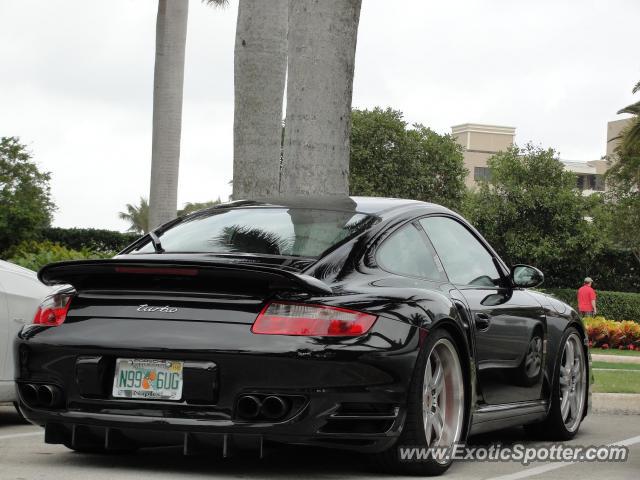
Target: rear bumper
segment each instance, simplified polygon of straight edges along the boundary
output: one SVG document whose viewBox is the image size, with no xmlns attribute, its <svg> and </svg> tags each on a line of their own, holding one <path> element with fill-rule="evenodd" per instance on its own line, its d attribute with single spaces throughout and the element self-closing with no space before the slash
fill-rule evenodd
<svg viewBox="0 0 640 480">
<path fill-rule="evenodd" d="M 139 321 L 108 319 L 108 334 L 101 319 L 89 319 L 58 327 L 27 330 L 15 343 L 19 403 L 27 420 L 46 428 L 46 442 L 63 443 L 76 448 L 103 446 L 110 449 L 164 445 L 182 445 L 186 454 L 203 447 L 262 446 L 265 441 L 338 447 L 375 452 L 388 448 L 399 436 L 405 417 L 406 398 L 418 350 L 417 328 L 381 317 L 368 335 L 354 339 L 324 339 L 250 334 L 250 325 L 201 322 Z M 181 402 L 114 399 L 111 395 L 115 358 L 144 358 L 182 360 L 193 366 L 209 366 L 190 379 L 185 375 L 185 393 Z M 244 394 L 278 395 L 291 399 L 289 412 L 282 419 L 254 421 L 238 418 L 237 399 Z M 21 385 L 52 385 L 61 389 L 65 398 L 55 409 L 29 403 L 22 393 Z M 94 382 L 87 375 L 86 357 L 97 359 Z M 211 398 L 193 393 L 212 390 Z"/>
<path fill-rule="evenodd" d="M 45 427 L 45 442 L 58 443 L 77 448 L 98 447 L 117 450 L 131 446 L 136 447 L 183 445 L 186 454 L 196 451 L 202 446 L 226 447 L 233 445 L 244 447 L 261 448 L 264 442 L 313 445 L 371 452 L 381 451 L 391 446 L 400 434 L 405 416 L 405 407 L 397 406 L 403 402 L 376 402 L 381 408 L 391 406 L 388 412 L 373 413 L 369 410 L 358 412 L 351 410 L 342 415 L 340 405 L 350 404 L 345 399 L 354 398 L 354 395 L 324 394 L 321 399 L 311 398 L 305 408 L 294 418 L 277 424 L 237 422 L 231 419 L 198 419 L 191 417 L 154 417 L 143 414 L 124 414 L 114 409 L 109 413 L 67 409 L 55 411 L 34 410 L 21 402 L 21 407 L 26 418 L 32 422 Z"/>
</svg>

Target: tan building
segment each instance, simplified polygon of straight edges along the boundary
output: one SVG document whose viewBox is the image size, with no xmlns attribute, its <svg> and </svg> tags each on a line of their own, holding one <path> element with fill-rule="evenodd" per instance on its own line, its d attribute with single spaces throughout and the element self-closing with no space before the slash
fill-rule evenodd
<svg viewBox="0 0 640 480">
<path fill-rule="evenodd" d="M 596 192 L 605 190 L 604 174 L 608 168 L 608 164 L 606 160 L 578 161 L 561 160 L 565 169 L 577 174 L 577 188 L 581 190 L 584 195 L 589 195 Z"/>
<path fill-rule="evenodd" d="M 467 123 L 452 127 L 452 135 L 456 140 L 464 149 L 464 163 L 469 173 L 465 181 L 467 187 L 474 187 L 479 180 L 488 179 L 489 173 L 487 166 L 487 160 L 496 153 L 505 150 L 514 143 L 515 135 L 515 127 Z"/>
<path fill-rule="evenodd" d="M 505 150 L 515 142 L 515 127 L 502 126 L 483 124 L 466 123 L 452 127 L 452 135 L 464 150 L 464 163 L 469 173 L 465 181 L 466 187 L 474 187 L 479 181 L 488 179 L 490 174 L 487 164 L 487 160 L 496 153 Z M 566 169 L 577 174 L 577 186 L 584 194 L 588 194 L 605 189 L 604 174 L 608 168 L 607 160 L 576 161 L 561 160 Z M 611 155 L 620 141 L 615 140 L 630 119 L 623 119 L 609 122 L 607 128 L 607 156 Z"/>
<path fill-rule="evenodd" d="M 620 142 L 618 138 L 624 128 L 629 124 L 630 118 L 613 121 L 608 122 L 607 127 L 607 142 L 606 155 L 609 156 L 613 154 L 615 149 L 619 144 Z"/>
</svg>

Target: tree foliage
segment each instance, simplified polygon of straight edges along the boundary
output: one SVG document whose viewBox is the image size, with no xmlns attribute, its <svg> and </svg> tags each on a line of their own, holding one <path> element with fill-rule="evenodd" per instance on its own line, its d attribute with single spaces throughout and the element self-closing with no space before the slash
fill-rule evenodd
<svg viewBox="0 0 640 480">
<path fill-rule="evenodd" d="M 403 119 L 403 113 L 397 110 L 376 108 L 372 110 L 352 110 L 352 121 L 350 168 L 350 191 L 352 195 L 395 197 L 427 201 L 441 204 L 454 209 L 460 208 L 464 196 L 465 188 L 464 181 L 467 171 L 464 166 L 462 149 L 451 136 L 438 134 L 420 124 L 415 124 L 411 129 Z"/>
<path fill-rule="evenodd" d="M 134 242 L 139 236 L 135 233 L 125 233 L 110 230 L 89 228 L 63 228 L 53 227 L 42 230 L 41 239 L 54 244 L 58 244 L 68 249 L 79 251 L 86 250 L 102 254 L 114 254 L 122 250 L 128 245 Z"/>
<path fill-rule="evenodd" d="M 215 201 L 201 202 L 189 202 L 185 203 L 182 209 L 178 210 L 177 215 L 181 216 L 185 215 L 217 205 L 222 203 L 219 196 Z"/>
<path fill-rule="evenodd" d="M 602 249 L 602 242 L 593 223 L 587 219 L 590 212 L 600 200 L 598 196 L 584 197 L 576 188 L 575 174 L 565 171 L 553 150 L 528 145 L 523 148 L 513 147 L 490 158 L 487 164 L 491 170 L 491 180 L 480 184 L 478 190 L 469 193 L 464 209 L 467 217 L 497 250 L 505 260 L 513 264 L 520 263 L 535 265 L 543 270 L 550 285 L 567 285 L 567 279 L 583 277 L 589 273 L 589 265 Z"/>
<path fill-rule="evenodd" d="M 633 115 L 631 122 L 622 133 L 622 139 L 620 148 L 624 150 L 638 150 L 640 147 L 640 101 L 637 102 L 625 107 L 618 112 L 619 114 L 626 113 Z M 640 81 L 633 88 L 632 93 L 638 93 L 640 90 Z"/>
<path fill-rule="evenodd" d="M 26 268 L 36 271 L 49 263 L 65 261 L 95 259 L 104 258 L 108 258 L 117 252 L 96 252 L 86 248 L 75 250 L 54 242 L 46 241 L 39 242 L 31 240 L 23 242 L 12 248 L 9 257 L 9 261 Z"/>
<path fill-rule="evenodd" d="M 119 212 L 119 218 L 130 223 L 129 232 L 140 234 L 146 234 L 149 230 L 149 203 L 147 199 L 141 196 L 139 205 L 127 204 L 126 207 L 126 212 Z"/>
<path fill-rule="evenodd" d="M 17 137 L 1 137 L 0 142 L 0 252 L 23 241 L 33 239 L 44 228 L 50 225 L 55 207 L 50 194 L 50 174 L 39 170 L 26 147 Z"/>
<path fill-rule="evenodd" d="M 606 175 L 608 201 L 606 206 L 600 213 L 603 227 L 609 239 L 615 248 L 632 252 L 639 265 L 640 263 L 640 101 L 620 111 L 620 113 L 630 113 L 634 115 L 631 119 L 628 126 L 622 131 L 619 145 L 610 159 L 611 166 Z M 634 94 L 640 90 L 640 81 L 633 90 Z"/>
<path fill-rule="evenodd" d="M 146 234 L 149 230 L 149 205 L 146 198 L 141 197 L 138 205 L 126 204 L 126 212 L 119 212 L 119 218 L 130 223 L 128 231 L 138 234 Z M 183 208 L 177 211 L 177 216 L 181 216 L 214 206 L 221 203 L 220 196 L 216 200 L 205 202 L 188 202 L 184 204 Z"/>
</svg>

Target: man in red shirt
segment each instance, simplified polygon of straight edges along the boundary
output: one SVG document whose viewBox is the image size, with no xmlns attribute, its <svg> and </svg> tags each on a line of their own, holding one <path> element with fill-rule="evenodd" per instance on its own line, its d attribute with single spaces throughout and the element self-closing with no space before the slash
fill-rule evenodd
<svg viewBox="0 0 640 480">
<path fill-rule="evenodd" d="M 596 293 L 592 286 L 593 281 L 590 277 L 586 277 L 583 286 L 577 291 L 578 309 L 582 316 L 594 316 L 597 314 L 596 301 Z"/>
</svg>

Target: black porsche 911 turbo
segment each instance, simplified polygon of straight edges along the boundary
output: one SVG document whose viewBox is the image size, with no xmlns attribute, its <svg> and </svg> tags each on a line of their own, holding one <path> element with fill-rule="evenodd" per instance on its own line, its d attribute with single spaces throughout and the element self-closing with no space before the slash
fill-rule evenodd
<svg viewBox="0 0 640 480">
<path fill-rule="evenodd" d="M 369 452 L 378 461 L 399 473 L 438 474 L 452 463 L 447 457 L 406 464 L 398 457 L 398 446 L 445 447 L 464 441 L 468 435 L 518 425 L 560 440 L 574 437 L 590 405 L 590 364 L 584 329 L 577 313 L 563 302 L 529 289 L 543 282 L 542 272 L 523 264 L 508 268 L 479 233 L 457 214 L 438 205 L 406 200 L 355 197 L 335 200 L 239 201 L 213 207 L 170 222 L 138 240 L 113 259 L 56 263 L 43 267 L 38 276 L 46 284 L 67 284 L 72 287 L 44 301 L 31 325 L 24 328 L 15 342 L 17 386 L 21 410 L 28 420 L 45 428 L 45 441 L 80 451 L 125 451 L 148 446 L 181 445 L 186 455 L 218 448 L 224 456 L 244 447 L 261 451 L 266 443 L 304 444 Z"/>
</svg>

